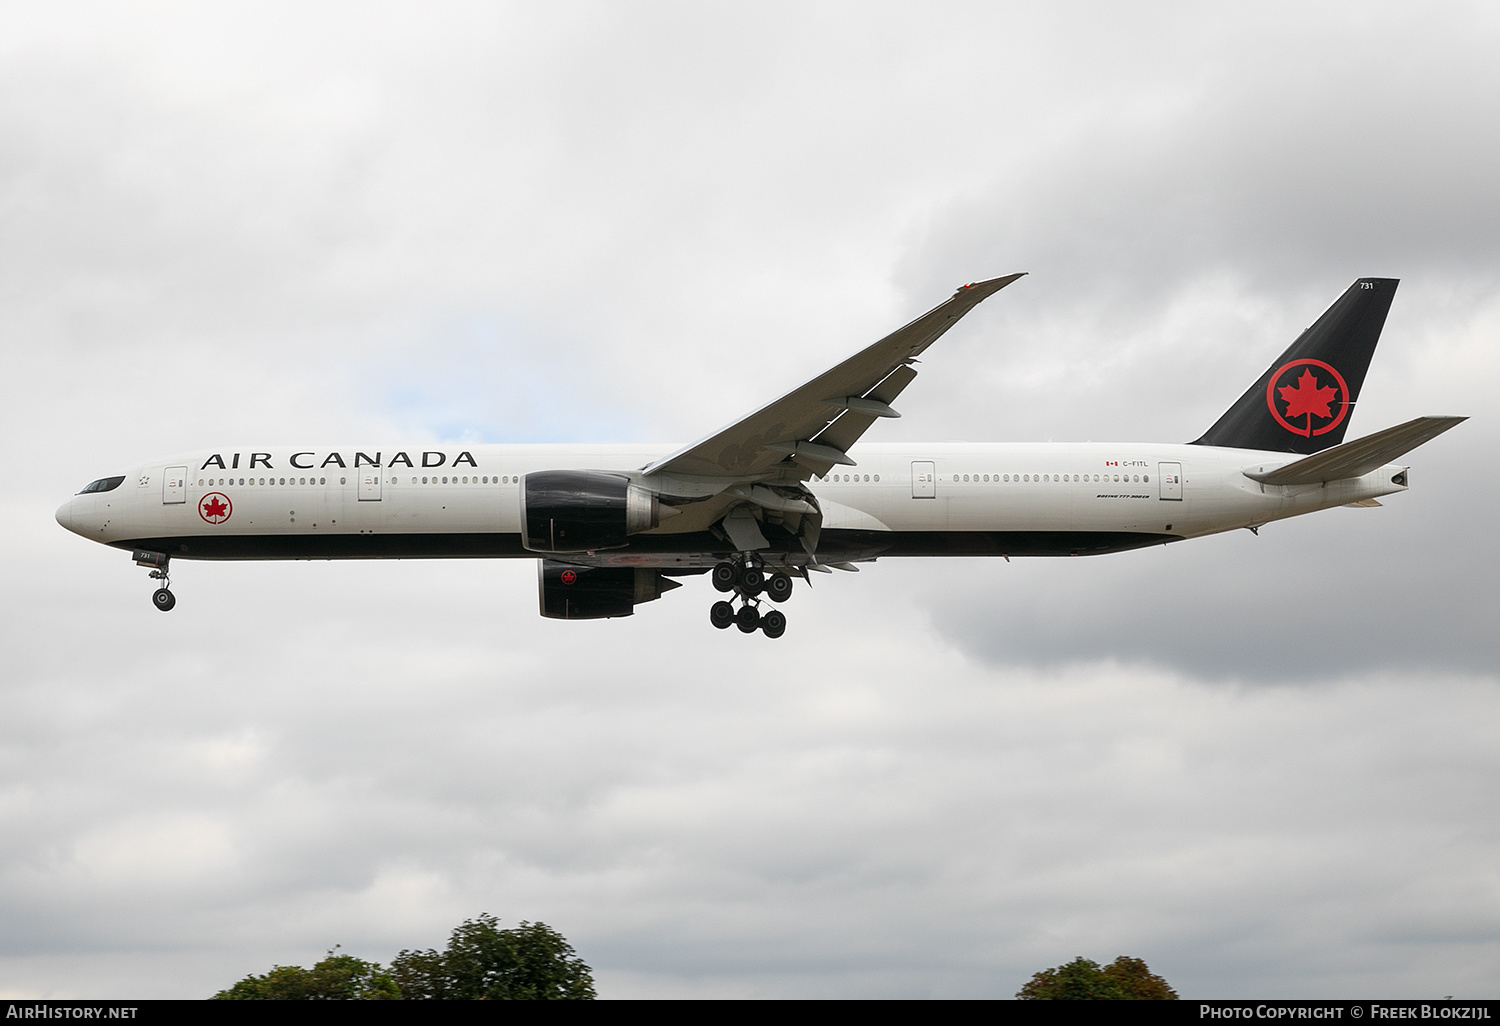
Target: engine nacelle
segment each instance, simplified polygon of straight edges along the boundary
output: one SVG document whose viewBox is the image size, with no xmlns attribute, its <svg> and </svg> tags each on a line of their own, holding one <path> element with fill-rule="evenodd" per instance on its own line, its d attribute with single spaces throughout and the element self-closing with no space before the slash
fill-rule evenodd
<svg viewBox="0 0 1500 1026">
<path fill-rule="evenodd" d="M 659 598 L 664 592 L 682 586 L 655 570 L 629 567 L 589 567 L 543 559 L 539 561 L 539 591 L 541 615 L 548 618 L 571 619 L 590 619 L 630 616 L 634 605 Z"/>
<path fill-rule="evenodd" d="M 521 492 L 522 543 L 527 549 L 539 552 L 566 553 L 623 547 L 628 536 L 659 526 L 662 510 L 655 493 L 633 482 L 624 474 L 595 471 L 545 471 L 525 475 Z"/>
</svg>

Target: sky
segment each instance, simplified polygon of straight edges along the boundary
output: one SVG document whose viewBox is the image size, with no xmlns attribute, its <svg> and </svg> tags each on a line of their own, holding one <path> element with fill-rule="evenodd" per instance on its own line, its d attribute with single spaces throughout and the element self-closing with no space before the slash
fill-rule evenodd
<svg viewBox="0 0 1500 1026">
<path fill-rule="evenodd" d="M 481 913 L 551 924 L 593 969 L 600 997 L 1011 997 L 1034 972 L 1075 958 L 1141 957 L 1187 997 L 1495 997 L 1500 991 L 1500 598 L 1493 398 L 1500 375 L 1500 12 L 1488 4 L 496 3 L 6 3 L 0 3 L 0 418 L 8 462 L 0 493 L 11 585 L 0 600 L 0 997 L 201 998 L 274 964 L 310 964 L 331 947 L 383 963 Z M 958 283 L 1029 271 L 940 340 L 874 442 L 1195 439 L 1356 276 L 1402 279 L 1349 437 L 1429 414 L 1473 418 L 1410 456 L 1412 488 L 1376 509 L 1341 509 L 1181 545 L 1081 560 L 887 560 L 798 589 L 780 641 L 712 630 L 702 578 L 621 620 L 561 623 L 538 618 L 532 561 L 174 563 L 175 611 L 151 609 L 145 570 L 58 527 L 53 510 L 87 481 L 181 449 L 366 442 L 643 442 L 672 451 L 787 391 L 945 299 Z"/>
</svg>

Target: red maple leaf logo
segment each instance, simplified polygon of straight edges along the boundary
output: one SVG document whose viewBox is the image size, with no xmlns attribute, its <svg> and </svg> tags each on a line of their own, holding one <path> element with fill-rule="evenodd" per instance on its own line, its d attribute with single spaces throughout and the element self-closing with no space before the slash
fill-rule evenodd
<svg viewBox="0 0 1500 1026">
<path fill-rule="evenodd" d="M 1289 419 L 1309 414 L 1320 418 L 1327 419 L 1333 416 L 1328 406 L 1338 398 L 1338 388 L 1332 386 L 1320 387 L 1316 378 L 1310 369 L 1304 369 L 1295 386 L 1283 386 L 1277 389 L 1282 400 L 1286 405 L 1285 416 Z"/>
<path fill-rule="evenodd" d="M 575 583 L 577 579 L 577 575 L 575 571 L 571 570 L 564 570 L 560 576 L 562 583 L 567 585 L 571 585 Z"/>
<path fill-rule="evenodd" d="M 232 511 L 228 498 L 221 493 L 209 493 L 200 503 L 200 515 L 207 523 L 218 524 L 228 519 Z"/>
</svg>

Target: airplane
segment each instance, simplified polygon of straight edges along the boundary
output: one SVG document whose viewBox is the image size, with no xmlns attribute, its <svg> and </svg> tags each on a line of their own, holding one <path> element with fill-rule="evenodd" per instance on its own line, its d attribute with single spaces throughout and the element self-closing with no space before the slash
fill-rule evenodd
<svg viewBox="0 0 1500 1026">
<path fill-rule="evenodd" d="M 1357 279 L 1200 438 L 1188 443 L 900 444 L 860 442 L 876 421 L 901 416 L 892 405 L 917 376 L 918 358 L 977 304 L 1024 276 L 1013 274 L 964 285 L 937 307 L 766 406 L 690 445 L 470 445 L 214 448 L 154 460 L 91 483 L 57 510 L 56 520 L 73 533 L 131 553 L 159 584 L 151 599 L 158 610 L 174 608 L 169 567 L 176 560 L 356 559 L 501 557 L 537 559 L 541 616 L 564 619 L 624 617 L 695 575 L 707 574 L 721 597 L 709 610 L 713 627 L 781 637 L 795 579 L 902 556 L 997 557 L 1097 555 L 1181 541 L 1340 506 L 1379 506 L 1378 498 L 1408 489 L 1408 467 L 1391 462 L 1467 418 L 1423 416 L 1346 443 L 1343 438 L 1399 281 L 1373 277 Z"/>
</svg>

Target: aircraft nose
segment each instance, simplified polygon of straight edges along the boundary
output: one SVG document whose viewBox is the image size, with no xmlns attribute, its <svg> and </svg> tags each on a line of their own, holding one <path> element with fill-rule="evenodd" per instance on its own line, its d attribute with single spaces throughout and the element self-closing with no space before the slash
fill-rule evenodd
<svg viewBox="0 0 1500 1026">
<path fill-rule="evenodd" d="M 59 507 L 55 515 L 57 522 L 66 529 L 72 531 L 72 501 L 70 500 Z"/>
</svg>

